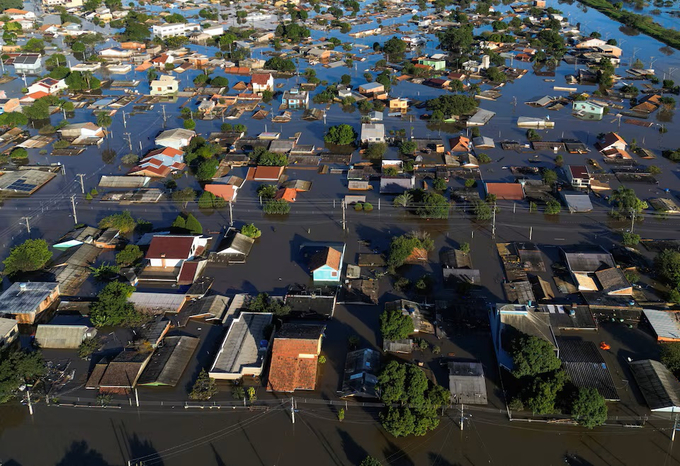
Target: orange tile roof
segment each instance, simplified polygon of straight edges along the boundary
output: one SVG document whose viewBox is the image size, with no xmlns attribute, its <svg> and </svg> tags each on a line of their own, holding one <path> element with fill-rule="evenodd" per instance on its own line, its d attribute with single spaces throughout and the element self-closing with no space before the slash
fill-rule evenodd
<svg viewBox="0 0 680 466">
<path fill-rule="evenodd" d="M 229 202 L 233 201 L 236 197 L 237 192 L 237 188 L 235 186 L 227 184 L 206 184 L 204 188 L 206 192 L 209 192 L 218 197 L 220 197 Z"/>
<path fill-rule="evenodd" d="M 310 268 L 312 272 L 318 269 L 323 266 L 327 266 L 335 270 L 339 271 L 341 266 L 342 253 L 334 248 L 328 247 L 322 250 L 314 255 L 310 260 Z"/>
<path fill-rule="evenodd" d="M 291 188 L 282 188 L 277 191 L 277 192 L 275 196 L 275 199 L 280 200 L 284 200 L 288 202 L 295 202 L 296 198 L 296 195 L 297 191 L 295 189 Z"/>
<path fill-rule="evenodd" d="M 518 183 L 499 183 L 485 183 L 487 194 L 495 194 L 498 200 L 522 200 L 524 197 L 524 193 L 522 185 Z"/>
<path fill-rule="evenodd" d="M 251 78 L 251 83 L 254 84 L 262 85 L 266 85 L 271 77 L 271 73 L 256 73 L 258 74 L 253 74 Z"/>
<path fill-rule="evenodd" d="M 278 181 L 282 173 L 283 173 L 284 167 L 270 166 L 257 166 L 249 169 L 248 178 L 257 181 Z"/>
</svg>

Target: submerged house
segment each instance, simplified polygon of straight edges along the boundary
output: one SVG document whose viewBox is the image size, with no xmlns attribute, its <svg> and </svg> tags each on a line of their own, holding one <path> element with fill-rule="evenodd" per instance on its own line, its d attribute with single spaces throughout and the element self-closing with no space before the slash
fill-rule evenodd
<svg viewBox="0 0 680 466">
<path fill-rule="evenodd" d="M 32 324 L 38 319 L 42 312 L 49 308 L 52 304 L 56 302 L 60 293 L 59 284 L 54 282 L 16 282 L 0 295 L 0 316 L 5 317 L 15 318 L 18 323 L 23 324 Z"/>
<path fill-rule="evenodd" d="M 318 357 L 320 353 L 325 326 L 318 324 L 307 324 L 285 323 L 276 334 L 273 342 L 270 366 L 267 385 L 267 391 L 280 392 L 292 392 L 296 390 L 314 390 L 316 386 Z"/>
<path fill-rule="evenodd" d="M 314 282 L 332 282 L 339 283 L 340 279 L 345 249 L 344 243 L 341 248 L 337 249 L 332 247 L 325 247 L 320 251 L 313 255 L 310 261 L 310 268 Z"/>
</svg>

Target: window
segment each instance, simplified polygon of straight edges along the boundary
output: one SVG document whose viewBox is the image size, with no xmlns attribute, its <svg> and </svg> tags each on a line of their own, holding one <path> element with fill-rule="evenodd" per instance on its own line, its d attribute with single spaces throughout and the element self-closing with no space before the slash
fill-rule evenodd
<svg viewBox="0 0 680 466">
<path fill-rule="evenodd" d="M 332 277 L 337 277 L 337 273 L 336 271 L 332 271 L 331 274 Z"/>
</svg>

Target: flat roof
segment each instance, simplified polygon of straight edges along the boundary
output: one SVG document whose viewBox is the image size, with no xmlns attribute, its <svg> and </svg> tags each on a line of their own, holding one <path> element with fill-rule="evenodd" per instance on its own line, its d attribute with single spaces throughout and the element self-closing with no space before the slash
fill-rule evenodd
<svg viewBox="0 0 680 466">
<path fill-rule="evenodd" d="M 483 368 L 481 362 L 469 362 L 453 361 L 448 363 L 449 373 L 449 389 L 451 393 L 453 403 L 474 404 L 488 404 L 486 385 Z"/>
<path fill-rule="evenodd" d="M 630 368 L 643 396 L 649 407 L 653 411 L 680 411 L 680 384 L 674 376 L 661 362 L 647 359 L 629 363 Z"/>
<path fill-rule="evenodd" d="M 163 344 L 155 351 L 138 380 L 138 385 L 157 385 L 176 386 L 190 361 L 199 343 L 199 338 L 187 336 L 169 336 L 163 339 Z"/>
<path fill-rule="evenodd" d="M 16 282 L 0 296 L 0 314 L 21 314 L 30 313 L 36 311 L 39 305 L 50 296 L 58 286 L 58 283 L 52 282 Z"/>
<path fill-rule="evenodd" d="M 129 300 L 138 311 L 150 312 L 153 313 L 178 312 L 187 299 L 186 295 L 179 294 L 144 292 L 135 292 L 130 296 Z"/>
<path fill-rule="evenodd" d="M 210 370 L 210 374 L 242 374 L 245 367 L 262 369 L 268 345 L 264 333 L 267 326 L 271 324 L 273 317 L 273 313 L 243 312 L 239 317 L 233 320 Z"/>
</svg>

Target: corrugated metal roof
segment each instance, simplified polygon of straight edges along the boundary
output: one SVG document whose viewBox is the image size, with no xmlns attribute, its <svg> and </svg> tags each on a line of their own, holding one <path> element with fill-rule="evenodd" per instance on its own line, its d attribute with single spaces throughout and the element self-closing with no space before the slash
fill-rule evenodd
<svg viewBox="0 0 680 466">
<path fill-rule="evenodd" d="M 678 313 L 645 309 L 644 308 L 643 313 L 651 325 L 659 340 L 669 340 L 673 341 L 680 340 L 680 324 L 678 321 Z"/>
<path fill-rule="evenodd" d="M 642 360 L 629 363 L 630 368 L 643 396 L 649 407 L 653 411 L 680 411 L 680 384 L 673 375 L 662 363 L 652 360 Z"/>
<path fill-rule="evenodd" d="M 95 329 L 82 325 L 58 325 L 42 324 L 37 327 L 35 338 L 36 341 L 41 348 L 54 349 L 77 349 L 83 341 L 89 336 L 93 336 L 97 333 Z"/>
</svg>

